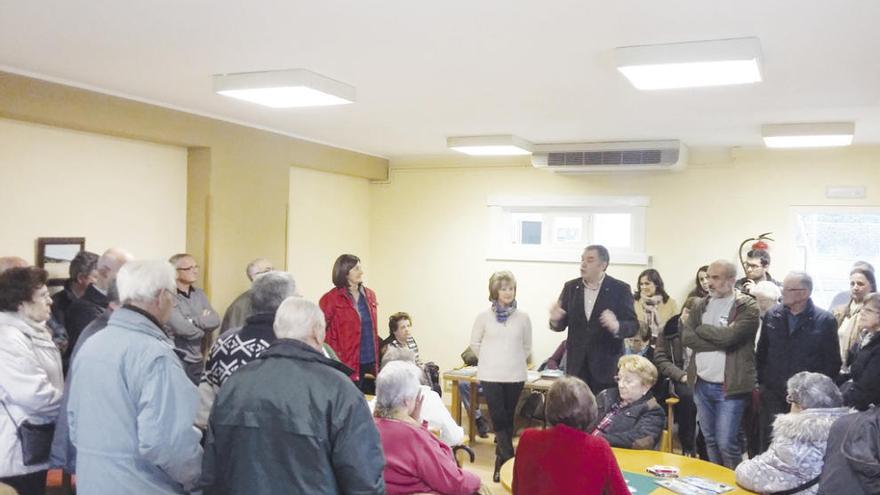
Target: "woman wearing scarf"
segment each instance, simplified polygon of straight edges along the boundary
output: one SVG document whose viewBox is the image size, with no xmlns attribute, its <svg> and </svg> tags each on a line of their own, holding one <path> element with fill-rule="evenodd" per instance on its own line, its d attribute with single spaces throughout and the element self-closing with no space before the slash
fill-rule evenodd
<svg viewBox="0 0 880 495">
<path fill-rule="evenodd" d="M 860 343 L 861 331 L 862 327 L 859 323 L 859 314 L 863 306 L 864 299 L 869 293 L 876 292 L 876 285 L 874 273 L 862 268 L 854 268 L 850 274 L 851 299 L 847 304 L 836 308 L 832 311 L 838 323 L 838 335 L 843 366 L 842 373 L 848 375 L 852 360 L 858 351 L 855 347 Z"/>
<path fill-rule="evenodd" d="M 501 465 L 514 456 L 513 440 L 515 408 L 527 377 L 527 361 L 530 354 L 532 342 L 530 318 L 526 313 L 517 309 L 516 299 L 516 279 L 510 271 L 501 271 L 493 274 L 489 281 L 489 299 L 492 303 L 492 307 L 478 315 L 473 326 L 470 346 L 479 360 L 477 377 L 481 384 L 486 398 L 496 437 L 496 460 L 493 480 L 499 482 Z"/>
<path fill-rule="evenodd" d="M 658 335 L 663 329 L 665 324 L 670 318 L 678 313 L 677 302 L 666 293 L 663 281 L 658 271 L 654 269 L 647 269 L 638 276 L 638 290 L 634 293 L 635 310 L 641 329 L 647 328 L 648 340 Z"/>
</svg>

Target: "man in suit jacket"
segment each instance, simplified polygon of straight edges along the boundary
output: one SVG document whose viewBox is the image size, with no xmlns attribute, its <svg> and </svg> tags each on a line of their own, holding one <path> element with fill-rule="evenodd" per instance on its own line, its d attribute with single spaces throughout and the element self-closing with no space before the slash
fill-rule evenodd
<svg viewBox="0 0 880 495">
<path fill-rule="evenodd" d="M 557 303 L 550 310 L 550 329 L 560 332 L 569 329 L 567 341 L 567 373 L 583 379 L 595 394 L 616 386 L 614 378 L 618 360 L 624 352 L 623 339 L 634 336 L 638 329 L 632 292 L 629 285 L 605 274 L 610 261 L 608 249 L 600 245 L 589 245 L 583 252 L 581 262 L 581 277 L 566 282 Z"/>
</svg>

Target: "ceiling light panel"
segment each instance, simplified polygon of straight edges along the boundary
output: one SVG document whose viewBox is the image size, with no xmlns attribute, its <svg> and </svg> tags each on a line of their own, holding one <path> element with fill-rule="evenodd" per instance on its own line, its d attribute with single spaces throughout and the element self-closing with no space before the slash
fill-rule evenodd
<svg viewBox="0 0 880 495">
<path fill-rule="evenodd" d="M 757 38 L 741 38 L 735 39 L 624 47 L 615 49 L 615 59 L 618 70 L 639 90 L 656 90 L 756 83 L 762 81 L 760 44 Z"/>
<path fill-rule="evenodd" d="M 286 108 L 348 104 L 355 101 L 355 88 L 351 86 L 305 69 L 293 69 L 289 70 L 213 75 L 213 85 L 215 93 L 274 108 Z"/>
<path fill-rule="evenodd" d="M 526 155 L 532 154 L 532 143 L 512 135 L 498 135 L 496 136 L 479 136 L 451 137 L 447 138 L 447 144 L 449 148 L 462 153 L 478 156 Z"/>
<path fill-rule="evenodd" d="M 762 126 L 762 134 L 765 144 L 769 148 L 807 148 L 848 146 L 852 144 L 854 133 L 854 123 L 847 122 L 839 123 L 810 123 L 788 124 L 772 124 Z"/>
</svg>

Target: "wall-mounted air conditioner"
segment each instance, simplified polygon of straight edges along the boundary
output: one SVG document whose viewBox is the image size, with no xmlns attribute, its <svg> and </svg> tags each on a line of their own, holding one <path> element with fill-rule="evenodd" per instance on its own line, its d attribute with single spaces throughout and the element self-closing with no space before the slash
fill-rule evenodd
<svg viewBox="0 0 880 495">
<path fill-rule="evenodd" d="M 685 167 L 687 162 L 687 147 L 678 140 L 667 140 L 663 141 L 629 141 L 562 144 L 535 144 L 532 156 L 532 163 L 535 168 L 550 170 L 558 173 L 571 174 L 671 170 L 677 170 Z"/>
</svg>

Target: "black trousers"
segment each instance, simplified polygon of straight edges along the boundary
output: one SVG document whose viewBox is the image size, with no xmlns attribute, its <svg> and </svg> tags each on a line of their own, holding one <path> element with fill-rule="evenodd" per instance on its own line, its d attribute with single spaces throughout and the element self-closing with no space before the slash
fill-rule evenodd
<svg viewBox="0 0 880 495">
<path fill-rule="evenodd" d="M 691 453 L 695 452 L 696 410 L 696 408 L 693 397 L 693 391 L 687 383 L 674 383 L 675 391 L 680 400 L 674 407 L 674 418 L 678 425 L 679 439 L 684 453 Z"/>
<path fill-rule="evenodd" d="M 567 370 L 569 375 L 573 375 L 583 380 L 589 387 L 591 391 L 596 396 L 605 389 L 618 387 L 615 382 L 602 382 L 594 378 L 590 372 L 588 363 L 585 360 L 580 370 Z"/>
<path fill-rule="evenodd" d="M 762 387 L 761 386 L 758 432 L 758 449 L 757 454 L 765 452 L 769 447 L 771 441 L 772 431 L 772 425 L 777 415 L 788 413 L 790 407 L 786 400 L 785 394 Z"/>
<path fill-rule="evenodd" d="M 524 382 L 488 382 L 482 381 L 481 383 L 496 436 L 496 455 L 504 462 L 514 456 L 513 440 L 516 406 L 524 386 Z"/>
<path fill-rule="evenodd" d="M 0 478 L 0 482 L 7 484 L 17 491 L 19 495 L 44 495 L 46 488 L 47 470 L 44 470 L 22 475 L 3 478 Z"/>
<path fill-rule="evenodd" d="M 375 378 L 365 378 L 366 373 L 374 376 L 376 376 L 376 363 L 370 362 L 372 363 L 360 363 L 358 387 L 362 393 L 370 395 L 375 395 Z"/>
</svg>

